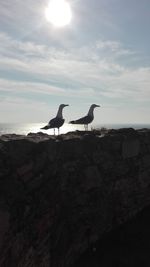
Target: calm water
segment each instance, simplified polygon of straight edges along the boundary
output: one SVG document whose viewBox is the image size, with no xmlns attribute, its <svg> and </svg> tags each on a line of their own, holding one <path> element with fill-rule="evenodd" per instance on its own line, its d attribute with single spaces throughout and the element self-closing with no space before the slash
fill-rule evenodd
<svg viewBox="0 0 150 267">
<path fill-rule="evenodd" d="M 41 132 L 49 134 L 53 134 L 54 133 L 53 129 L 45 131 L 40 129 L 42 127 L 46 125 L 46 123 L 0 123 L 0 135 L 5 134 L 21 134 L 26 135 L 31 132 L 34 133 Z M 103 124 L 99 125 L 92 125 L 93 128 L 98 128 L 105 127 L 110 129 L 114 128 L 112 129 L 126 128 L 131 127 L 135 129 L 146 128 L 150 128 L 150 124 Z M 65 123 L 60 129 L 60 132 L 61 134 L 66 133 L 70 131 L 80 130 L 84 130 L 84 127 L 82 126 L 76 125 L 76 126 Z M 56 129 L 56 133 L 57 135 L 57 131 Z M 91 129 L 90 126 L 89 129 Z"/>
</svg>

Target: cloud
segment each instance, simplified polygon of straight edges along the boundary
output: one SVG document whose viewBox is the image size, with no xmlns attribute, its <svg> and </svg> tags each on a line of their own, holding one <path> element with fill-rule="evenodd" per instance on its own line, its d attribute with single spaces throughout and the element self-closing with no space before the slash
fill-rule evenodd
<svg viewBox="0 0 150 267">
<path fill-rule="evenodd" d="M 130 120 L 135 121 L 135 119 L 143 121 L 149 121 L 148 115 L 150 111 L 149 105 L 150 93 L 150 67 L 149 62 L 144 59 L 147 55 L 138 51 L 136 47 L 141 47 L 143 38 L 133 49 L 129 40 L 133 27 L 128 37 L 128 28 L 125 32 L 126 44 L 121 42 L 119 38 L 121 36 L 122 27 L 126 21 L 127 10 L 126 9 L 122 19 L 121 15 L 116 16 L 115 12 L 116 8 L 122 8 L 122 3 L 115 1 L 113 7 L 109 1 L 87 1 L 86 5 L 77 0 L 71 0 L 76 15 L 72 24 L 67 29 L 55 30 L 46 22 L 44 15 L 44 10 L 48 0 L 26 0 L 25 2 L 16 0 L 0 0 L 0 25 L 3 30 L 0 34 L 0 113 L 2 118 L 6 117 L 10 122 L 16 115 L 16 120 L 22 120 L 35 119 L 44 120 L 49 111 L 48 100 L 51 104 L 51 109 L 55 111 L 56 105 L 59 101 L 66 101 L 75 105 L 71 109 L 78 116 L 87 109 L 91 102 L 101 104 L 100 115 L 101 113 L 101 121 L 110 121 L 111 116 L 113 121 Z M 36 112 L 32 114 L 33 105 Z M 117 38 L 110 38 L 110 36 L 117 36 Z M 76 103 L 79 105 L 76 111 Z M 17 111 L 23 110 L 22 114 Z"/>
<path fill-rule="evenodd" d="M 104 40 L 98 40 L 96 43 L 96 48 L 99 50 L 103 51 L 103 53 L 106 52 L 110 57 L 110 53 L 112 53 L 112 56 L 115 57 L 128 56 L 135 55 L 136 53 L 136 52 L 130 49 L 128 49 L 124 48 L 122 44 L 118 41 Z"/>
<path fill-rule="evenodd" d="M 125 103 L 127 100 L 135 104 L 140 101 L 145 103 L 150 96 L 149 86 L 150 84 L 150 67 L 135 66 L 126 67 L 122 58 L 121 64 L 118 60 L 119 55 L 129 58 L 136 57 L 136 53 L 123 47 L 121 43 L 117 41 L 104 40 L 99 40 L 89 45 L 78 48 L 73 47 L 63 48 L 57 48 L 52 45 L 40 45 L 33 42 L 17 40 L 4 33 L 0 33 L 0 40 L 1 44 L 0 53 L 0 67 L 1 73 L 0 86 L 1 90 L 14 91 L 15 93 L 19 92 L 34 92 L 59 96 L 82 97 L 88 100 L 89 96 L 93 100 L 105 98 L 105 101 L 111 99 Z M 3 78 L 2 73 L 5 74 Z"/>
</svg>

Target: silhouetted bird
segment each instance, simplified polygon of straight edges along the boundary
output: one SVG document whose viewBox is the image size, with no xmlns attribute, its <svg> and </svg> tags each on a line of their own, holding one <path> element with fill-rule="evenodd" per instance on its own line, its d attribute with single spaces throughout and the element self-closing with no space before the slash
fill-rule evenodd
<svg viewBox="0 0 150 267">
<path fill-rule="evenodd" d="M 88 124 L 89 124 L 93 121 L 94 117 L 94 108 L 99 107 L 101 106 L 94 104 L 92 104 L 89 110 L 87 115 L 86 116 L 81 118 L 77 120 L 72 121 L 68 122 L 72 124 L 77 124 L 84 125 L 86 131 L 87 129 L 88 131 Z"/>
<path fill-rule="evenodd" d="M 59 135 L 59 128 L 63 125 L 65 120 L 64 119 L 62 115 L 63 108 L 70 105 L 66 104 L 61 104 L 59 107 L 56 117 L 50 120 L 48 124 L 42 128 L 40 128 L 46 130 L 54 128 L 54 136 L 55 134 L 55 128 L 56 128 L 58 129 L 58 133 Z"/>
</svg>

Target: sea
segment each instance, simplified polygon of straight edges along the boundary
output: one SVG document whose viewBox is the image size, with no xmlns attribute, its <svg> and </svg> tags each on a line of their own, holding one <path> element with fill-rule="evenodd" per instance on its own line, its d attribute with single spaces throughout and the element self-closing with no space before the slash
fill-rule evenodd
<svg viewBox="0 0 150 267">
<path fill-rule="evenodd" d="M 52 135 L 54 134 L 54 130 L 53 129 L 45 130 L 40 129 L 46 125 L 46 123 L 0 123 L 0 135 L 11 134 L 27 135 L 30 133 L 36 133 L 41 132 L 46 133 L 50 135 Z M 150 124 L 136 124 L 132 123 L 128 124 L 111 124 L 107 123 L 109 124 L 103 124 L 93 125 L 89 126 L 89 130 L 94 129 L 99 129 L 103 127 L 110 129 L 131 128 L 137 129 L 148 128 L 150 129 Z M 60 129 L 60 134 L 65 134 L 65 133 L 74 131 L 79 130 L 84 130 L 84 126 L 76 125 L 72 125 L 65 123 Z M 57 128 L 56 130 L 56 135 L 57 133 Z"/>
</svg>

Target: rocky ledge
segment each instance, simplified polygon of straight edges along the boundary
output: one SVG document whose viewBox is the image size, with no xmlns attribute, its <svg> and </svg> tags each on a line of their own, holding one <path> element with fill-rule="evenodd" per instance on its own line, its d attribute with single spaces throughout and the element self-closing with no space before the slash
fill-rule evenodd
<svg viewBox="0 0 150 267">
<path fill-rule="evenodd" d="M 98 241 L 103 236 L 111 230 L 115 229 L 132 218 L 145 207 L 150 205 L 150 130 L 144 129 L 136 131 L 132 129 L 122 129 L 118 130 L 111 130 L 104 134 L 98 131 L 86 133 L 81 132 L 71 133 L 57 137 L 50 136 L 40 133 L 26 136 L 8 135 L 4 135 L 0 137 L 0 267 L 67 267 L 72 265 L 81 255 Z"/>
</svg>

